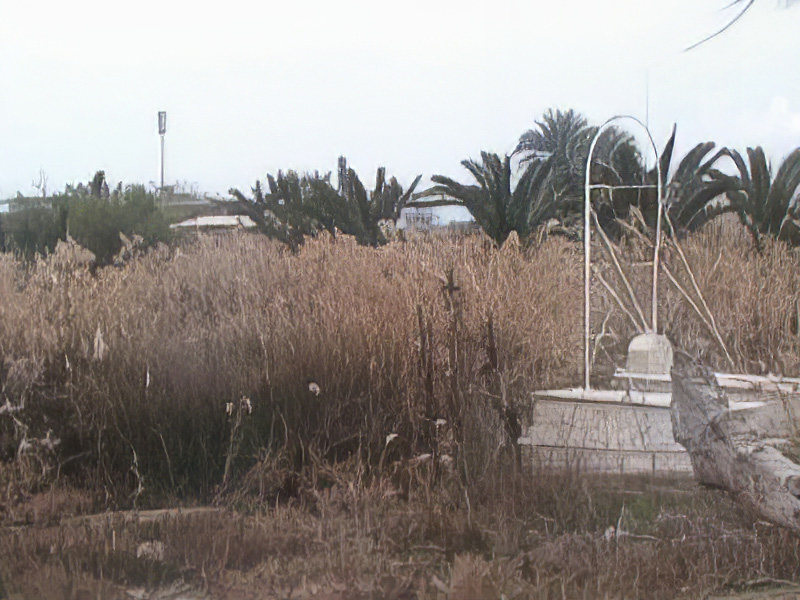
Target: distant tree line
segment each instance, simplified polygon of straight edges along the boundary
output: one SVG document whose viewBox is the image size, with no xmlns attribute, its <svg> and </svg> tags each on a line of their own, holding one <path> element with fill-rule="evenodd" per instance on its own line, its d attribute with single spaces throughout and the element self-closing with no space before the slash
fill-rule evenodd
<svg viewBox="0 0 800 600">
<path fill-rule="evenodd" d="M 259 231 L 297 250 L 307 237 L 323 233 L 352 235 L 360 245 L 377 246 L 388 242 L 390 232 L 408 201 L 442 196 L 448 201 L 466 207 L 484 232 L 499 246 L 514 232 L 525 244 L 545 233 L 559 233 L 578 239 L 582 234 L 585 178 L 590 145 L 600 129 L 574 110 L 548 110 L 534 127 L 521 135 L 514 151 L 508 156 L 482 151 L 479 158 L 461 161 L 474 183 L 464 184 L 444 175 L 432 175 L 433 187 L 414 194 L 422 176 L 417 176 L 406 189 L 382 167 L 377 170 L 374 186 L 369 189 L 341 156 L 335 187 L 331 174 L 280 172 L 254 184 L 250 196 L 231 188 L 235 210 L 251 217 Z M 733 212 L 749 230 L 759 250 L 763 236 L 775 237 L 794 246 L 800 245 L 800 148 L 791 153 L 774 173 L 761 147 L 748 148 L 745 154 L 707 142 L 698 144 L 674 165 L 672 160 L 676 134 L 675 127 L 659 157 L 667 229 L 678 235 L 698 228 L 719 215 Z M 103 171 L 98 171 L 92 181 L 44 199 L 25 199 L 29 208 L 3 215 L 0 225 L 2 247 L 28 256 L 53 251 L 58 240 L 69 236 L 96 254 L 98 265 L 108 264 L 123 246 L 122 236 L 140 235 L 145 246 L 169 239 L 168 222 L 155 195 L 137 184 L 110 190 Z M 630 229 L 630 221 L 653 230 L 658 215 L 657 168 L 647 166 L 633 137 L 621 128 L 610 127 L 598 137 L 592 157 L 590 203 L 600 226 L 615 239 Z"/>
<path fill-rule="evenodd" d="M 522 135 L 514 153 L 501 157 L 495 153 L 481 152 L 481 161 L 470 159 L 461 162 L 476 183 L 467 186 L 441 174 L 431 177 L 435 185 L 419 196 L 443 195 L 467 207 L 482 229 L 499 245 L 514 231 L 524 240 L 544 228 L 580 238 L 584 198 L 584 189 L 589 146 L 599 129 L 575 111 L 549 110 L 533 129 Z M 800 148 L 790 154 L 774 174 L 761 147 L 747 149 L 747 160 L 737 151 L 726 148 L 716 150 L 713 142 L 698 143 L 677 165 L 672 165 L 676 131 L 674 127 L 672 133 L 659 158 L 663 178 L 662 189 L 665 208 L 675 234 L 697 229 L 718 215 L 733 212 L 750 231 L 758 248 L 763 235 L 771 236 L 800 246 Z M 647 226 L 654 227 L 657 214 L 657 169 L 645 169 L 643 158 L 632 137 L 621 129 L 609 128 L 598 139 L 592 159 L 592 184 L 629 187 L 620 189 L 593 189 L 590 201 L 600 224 L 610 234 L 617 236 L 623 232 L 619 225 L 635 209 Z M 649 189 L 631 188 L 643 185 L 654 186 Z M 727 159 L 728 170 L 722 170 Z"/>
<path fill-rule="evenodd" d="M 98 171 L 88 184 L 67 185 L 64 192 L 41 198 L 26 198 L 18 195 L 17 203 L 22 208 L 3 215 L 0 228 L 4 250 L 16 252 L 26 257 L 53 252 L 59 240 L 67 240 L 68 236 L 94 253 L 98 265 L 109 264 L 119 252 L 124 242 L 121 234 L 129 238 L 140 236 L 145 247 L 161 241 L 168 241 L 170 236 L 169 224 L 160 207 L 156 196 L 141 185 L 131 185 L 123 188 L 122 183 L 110 190 L 103 171 Z"/>
<path fill-rule="evenodd" d="M 548 110 L 531 130 L 524 132 L 510 156 L 482 151 L 479 158 L 461 161 L 474 183 L 466 184 L 442 175 L 432 175 L 433 186 L 414 195 L 420 176 L 406 190 L 393 178 L 387 182 L 384 168 L 378 170 L 374 189 L 368 190 L 341 158 L 337 188 L 332 185 L 331 174 L 284 172 L 266 176 L 266 186 L 257 180 L 249 198 L 235 188 L 230 191 L 241 207 L 255 221 L 262 232 L 297 248 L 305 238 L 323 232 L 352 234 L 360 244 L 376 246 L 386 242 L 384 224 L 395 222 L 408 201 L 442 198 L 467 208 L 479 226 L 499 246 L 514 232 L 526 243 L 547 232 L 581 238 L 586 172 L 590 144 L 600 129 L 574 110 Z M 776 237 L 794 245 L 800 245 L 800 148 L 788 156 L 774 174 L 761 148 L 747 148 L 746 157 L 728 148 L 717 149 L 713 142 L 699 143 L 679 161 L 672 161 L 676 134 L 675 128 L 660 154 L 663 199 L 669 220 L 663 225 L 678 235 L 702 227 L 706 222 L 724 213 L 735 213 L 751 233 L 758 249 L 764 235 Z M 598 138 L 592 158 L 592 208 L 601 227 L 612 237 L 620 237 L 628 229 L 622 225 L 635 214 L 639 223 L 654 229 L 657 217 L 657 168 L 647 167 L 633 136 L 620 128 L 610 127 Z"/>
</svg>

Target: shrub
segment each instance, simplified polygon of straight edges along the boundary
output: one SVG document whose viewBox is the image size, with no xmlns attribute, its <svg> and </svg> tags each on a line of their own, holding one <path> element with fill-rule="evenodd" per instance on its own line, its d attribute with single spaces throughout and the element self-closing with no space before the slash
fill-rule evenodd
<svg viewBox="0 0 800 600">
<path fill-rule="evenodd" d="M 102 187 L 93 184 L 91 194 L 77 192 L 71 195 L 68 200 L 69 210 L 68 222 L 70 233 L 76 241 L 93 252 L 99 265 L 109 264 L 124 245 L 120 233 L 128 237 L 136 235 L 143 237 L 143 246 L 151 246 L 160 241 L 167 241 L 170 237 L 169 225 L 160 208 L 155 195 L 147 191 L 144 186 L 138 185 L 129 186 L 123 190 L 119 188 L 110 194 L 102 193 Z"/>
<path fill-rule="evenodd" d="M 59 239 L 66 239 L 67 203 L 63 198 L 52 198 L 50 206 L 41 205 L 38 199 L 21 199 L 22 202 L 33 200 L 33 206 L 28 208 L 3 215 L 0 227 L 2 227 L 3 249 L 16 252 L 30 259 L 37 254 L 45 254 L 53 251 Z"/>
<path fill-rule="evenodd" d="M 148 246 L 170 239 L 169 225 L 154 194 L 148 192 L 144 186 L 132 185 L 125 188 L 120 184 L 113 192 L 109 192 L 103 171 L 98 171 L 90 185 L 67 186 L 63 193 L 44 199 L 21 199 L 33 205 L 4 216 L 2 226 L 6 245 L 9 249 L 20 253 L 29 259 L 38 254 L 52 253 L 58 241 L 67 239 L 68 235 L 94 253 L 98 264 L 103 265 L 110 263 L 123 246 L 120 232 L 128 237 L 141 236 L 143 245 Z"/>
</svg>

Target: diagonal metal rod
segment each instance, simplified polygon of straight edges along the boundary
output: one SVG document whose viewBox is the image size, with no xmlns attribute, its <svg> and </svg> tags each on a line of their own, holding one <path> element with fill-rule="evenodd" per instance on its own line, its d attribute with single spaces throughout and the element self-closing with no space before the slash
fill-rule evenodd
<svg viewBox="0 0 800 600">
<path fill-rule="evenodd" d="M 642 310 L 631 285 L 619 261 L 608 237 L 601 227 L 599 221 L 596 211 L 591 210 L 596 229 L 600 236 L 610 257 L 618 272 L 636 312 L 640 319 L 640 323 L 636 325 L 636 330 L 641 333 L 647 329 L 647 321 Z"/>
</svg>

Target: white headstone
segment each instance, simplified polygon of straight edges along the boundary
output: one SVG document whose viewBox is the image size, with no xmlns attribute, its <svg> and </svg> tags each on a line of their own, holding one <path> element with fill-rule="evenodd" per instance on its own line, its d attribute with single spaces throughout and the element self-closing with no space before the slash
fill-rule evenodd
<svg viewBox="0 0 800 600">
<path fill-rule="evenodd" d="M 666 336 L 653 333 L 639 334 L 630 341 L 628 352 L 626 370 L 632 373 L 655 374 L 670 374 L 673 362 L 673 352 L 671 344 Z"/>
</svg>

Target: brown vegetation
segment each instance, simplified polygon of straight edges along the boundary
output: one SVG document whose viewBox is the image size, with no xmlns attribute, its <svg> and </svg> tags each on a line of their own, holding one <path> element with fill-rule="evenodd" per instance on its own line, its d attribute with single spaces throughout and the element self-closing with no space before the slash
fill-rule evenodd
<svg viewBox="0 0 800 600">
<path fill-rule="evenodd" d="M 0 555 L 10 589 L 24 598 L 127 598 L 138 589 L 145 598 L 159 589 L 184 598 L 322 598 L 327 599 L 407 598 L 459 600 L 493 598 L 700 598 L 717 589 L 759 589 L 795 579 L 800 538 L 782 529 L 753 521 L 720 493 L 683 483 L 590 478 L 573 474 L 537 473 L 527 479 L 492 476 L 472 487 L 470 505 L 466 503 L 458 482 L 446 479 L 432 488 L 420 483 L 412 487 L 408 500 L 395 496 L 387 482 L 364 483 L 348 466 L 335 469 L 336 482 L 321 490 L 319 481 L 303 481 L 311 492 L 301 500 L 247 513 L 209 512 L 164 515 L 155 519 L 117 514 L 70 520 L 59 525 L 7 528 L 0 533 Z"/>
<path fill-rule="evenodd" d="M 528 393 L 535 388 L 575 384 L 581 379 L 582 255 L 579 246 L 555 237 L 527 250 L 510 243 L 498 250 L 478 236 L 450 239 L 421 237 L 375 249 L 360 247 L 345 238 L 311 240 L 296 255 L 260 236 L 238 234 L 200 239 L 177 249 L 160 248 L 121 267 L 88 271 L 42 260 L 26 266 L 0 256 L 0 506 L 5 522 L 26 529 L 6 529 L 0 539 L 0 574 L 28 597 L 37 597 L 31 573 L 46 573 L 49 586 L 81 586 L 110 598 L 115 585 L 163 585 L 180 579 L 203 584 L 217 597 L 253 581 L 275 597 L 308 594 L 312 585 L 327 597 L 521 597 L 689 597 L 728 585 L 794 578 L 798 538 L 751 522 L 717 497 L 693 488 L 664 495 L 636 488 L 633 495 L 578 477 L 530 473 L 520 461 L 516 440 Z M 680 242 L 735 366 L 795 375 L 800 367 L 798 252 L 774 242 L 755 254 L 748 233 L 728 223 L 716 223 Z M 674 285 L 695 294 L 673 246 L 664 255 L 676 283 L 662 279 L 660 320 L 675 343 L 718 369 L 731 369 L 719 342 Z M 215 502 L 242 511 L 224 518 L 165 519 L 153 525 L 56 526 L 64 516 L 105 508 L 153 507 Z M 599 283 L 593 305 L 598 365 L 619 365 L 634 327 Z M 627 273 L 647 314 L 648 243 L 634 234 L 619 247 Z M 142 542 L 163 541 L 163 561 L 135 555 Z M 612 267 L 601 258 L 597 269 L 614 284 Z M 602 535 L 611 524 L 630 536 Z M 457 592 L 458 586 L 480 586 L 480 592 Z"/>
</svg>

